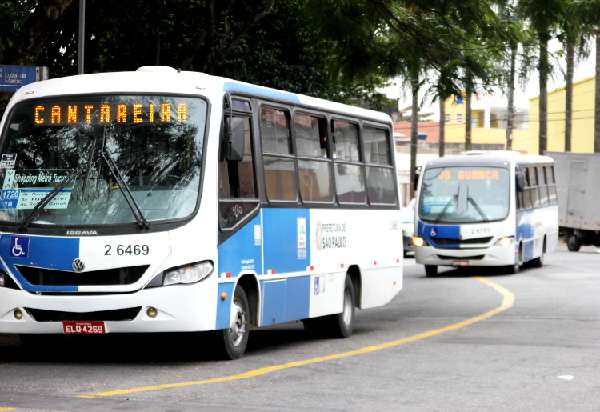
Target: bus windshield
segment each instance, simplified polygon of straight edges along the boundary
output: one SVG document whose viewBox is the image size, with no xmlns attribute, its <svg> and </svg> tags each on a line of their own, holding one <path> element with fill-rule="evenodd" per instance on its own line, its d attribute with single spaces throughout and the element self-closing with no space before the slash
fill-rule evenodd
<svg viewBox="0 0 600 412">
<path fill-rule="evenodd" d="M 201 172 L 203 139 L 205 130 L 207 106 L 205 101 L 199 98 L 147 95 L 90 95 L 31 100 L 19 103 L 8 117 L 0 145 L 0 181 L 2 185 L 0 200 L 0 223 L 19 224 L 29 219 L 32 225 L 86 226 L 134 223 L 138 220 L 133 204 L 147 222 L 184 218 L 192 214 L 197 204 Z M 44 198 L 51 193 L 51 200 L 44 205 Z"/>
<path fill-rule="evenodd" d="M 493 167 L 440 167 L 430 168 L 426 170 L 423 177 L 419 206 L 419 216 L 426 221 L 438 223 L 470 223 L 496 221 L 504 219 L 508 216 L 509 208 L 509 172 L 507 168 Z"/>
</svg>

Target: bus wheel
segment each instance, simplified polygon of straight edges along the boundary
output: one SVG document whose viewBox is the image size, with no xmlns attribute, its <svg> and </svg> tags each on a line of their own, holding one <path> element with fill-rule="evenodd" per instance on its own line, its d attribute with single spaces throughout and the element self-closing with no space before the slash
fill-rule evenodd
<svg viewBox="0 0 600 412">
<path fill-rule="evenodd" d="M 221 330 L 223 356 L 228 359 L 236 359 L 242 356 L 246 350 L 250 328 L 250 306 L 245 292 L 243 288 L 237 286 L 234 293 L 233 306 L 233 319 L 229 329 Z"/>
<path fill-rule="evenodd" d="M 425 271 L 426 277 L 434 277 L 438 275 L 438 266 L 432 265 L 425 265 Z"/>
<path fill-rule="evenodd" d="M 578 236 L 574 234 L 572 234 L 568 237 L 567 242 L 567 247 L 569 251 L 576 252 L 580 250 L 581 244 L 580 240 Z"/>
<path fill-rule="evenodd" d="M 330 327 L 331 335 L 338 338 L 346 338 L 352 335 L 355 312 L 355 291 L 352 282 L 347 275 L 345 282 L 343 305 L 342 311 L 340 314 L 332 315 L 326 318 Z"/>
</svg>

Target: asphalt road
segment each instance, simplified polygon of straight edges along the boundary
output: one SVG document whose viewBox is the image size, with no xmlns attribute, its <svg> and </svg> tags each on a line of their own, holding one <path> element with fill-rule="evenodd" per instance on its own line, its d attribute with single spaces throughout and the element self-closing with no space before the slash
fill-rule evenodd
<svg viewBox="0 0 600 412">
<path fill-rule="evenodd" d="M 175 335 L 155 336 L 107 336 L 100 339 L 80 339 L 52 342 L 33 353 L 20 347 L 15 339 L 0 336 L 0 410 L 152 410 L 174 411 L 183 410 L 437 410 L 441 411 L 496 410 L 600 410 L 600 255 L 592 247 L 577 253 L 559 251 L 548 257 L 546 266 L 540 269 L 527 269 L 517 275 L 503 275 L 481 270 L 466 274 L 449 271 L 434 279 L 424 278 L 423 269 L 410 259 L 406 261 L 404 291 L 387 307 L 359 312 L 354 336 L 341 341 L 308 337 L 299 323 L 253 332 L 247 356 L 234 362 L 217 361 L 207 354 L 201 343 Z M 483 276 L 507 290 L 504 297 L 490 285 L 477 280 L 472 276 Z M 129 391 L 87 398 L 81 396 L 120 389 Z M 501 307 L 508 294 L 514 297 L 514 306 Z"/>
</svg>

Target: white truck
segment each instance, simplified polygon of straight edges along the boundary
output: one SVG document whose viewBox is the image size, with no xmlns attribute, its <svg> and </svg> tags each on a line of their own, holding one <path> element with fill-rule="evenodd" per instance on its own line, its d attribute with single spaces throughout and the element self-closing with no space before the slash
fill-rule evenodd
<svg viewBox="0 0 600 412">
<path fill-rule="evenodd" d="M 559 224 L 560 232 L 565 239 L 569 251 L 578 251 L 582 245 L 589 245 L 600 246 L 600 213 L 597 212 L 600 198 L 600 154 L 590 154 L 555 152 L 545 153 L 554 159 L 559 206 Z"/>
</svg>

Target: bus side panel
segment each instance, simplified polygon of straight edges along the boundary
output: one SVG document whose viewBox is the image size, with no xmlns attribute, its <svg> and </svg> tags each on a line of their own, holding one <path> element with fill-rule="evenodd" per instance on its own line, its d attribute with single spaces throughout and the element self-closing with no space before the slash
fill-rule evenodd
<svg viewBox="0 0 600 412">
<path fill-rule="evenodd" d="M 277 323 L 303 319 L 309 317 L 310 293 L 310 276 L 294 276 L 280 279 L 261 281 L 261 289 L 263 300 L 260 326 L 264 326 Z"/>
<path fill-rule="evenodd" d="M 297 272 L 306 272 L 310 259 L 310 239 L 307 235 L 307 231 L 310 224 L 310 217 L 307 209 L 263 208 L 264 252 L 264 273 L 269 274 L 279 274 Z"/>
<path fill-rule="evenodd" d="M 230 237 L 218 246 L 218 255 L 217 274 L 219 283 L 217 301 L 216 329 L 224 329 L 230 327 L 230 320 L 231 304 L 233 297 L 233 287 L 236 281 L 236 278 L 242 274 L 248 273 L 253 275 L 260 274 L 262 270 L 262 238 L 261 215 L 259 214 L 247 222 Z M 227 296 L 223 301 L 222 296 Z M 225 291 L 225 295 L 221 294 Z"/>
<path fill-rule="evenodd" d="M 305 318 L 309 316 L 310 304 L 310 277 L 307 273 L 310 257 L 310 240 L 307 234 L 310 223 L 310 217 L 307 209 L 289 208 L 264 208 L 262 212 L 263 220 L 264 245 L 263 249 L 264 263 L 264 271 L 261 282 L 261 326 Z"/>
<path fill-rule="evenodd" d="M 262 231 L 261 226 L 260 213 L 248 222 L 218 247 L 218 277 L 222 281 L 228 278 L 234 278 L 243 273 L 261 273 L 262 269 L 262 258 L 261 254 L 262 242 L 261 235 Z"/>
<path fill-rule="evenodd" d="M 361 295 L 358 296 L 361 308 L 365 308 L 382 305 L 390 301 L 402 289 L 402 236 L 399 212 L 395 210 L 347 210 L 313 209 L 311 213 L 310 237 L 313 241 L 311 248 L 311 267 L 314 271 L 313 284 L 313 292 L 311 296 L 311 316 L 318 316 L 331 313 L 340 313 L 342 308 L 344 284 L 347 270 L 353 265 L 357 266 L 361 274 Z"/>
<path fill-rule="evenodd" d="M 523 210 L 518 212 L 517 217 L 518 221 L 517 228 L 517 239 L 522 242 L 523 252 L 523 261 L 526 262 L 541 256 L 543 251 L 544 237 L 546 240 L 546 253 L 552 252 L 558 243 L 558 211 L 557 206 L 551 206 L 540 208 Z"/>
<path fill-rule="evenodd" d="M 522 249 L 522 258 L 524 262 L 531 260 L 534 256 L 535 252 L 534 243 L 535 240 L 534 233 L 533 209 L 528 209 L 526 210 L 522 210 L 517 213 L 517 241 L 520 242 Z"/>
</svg>

